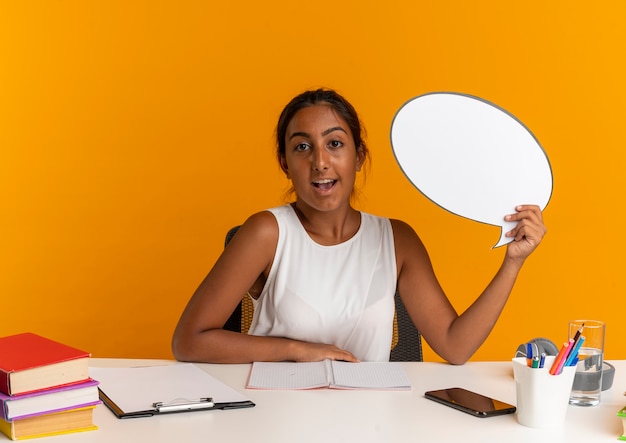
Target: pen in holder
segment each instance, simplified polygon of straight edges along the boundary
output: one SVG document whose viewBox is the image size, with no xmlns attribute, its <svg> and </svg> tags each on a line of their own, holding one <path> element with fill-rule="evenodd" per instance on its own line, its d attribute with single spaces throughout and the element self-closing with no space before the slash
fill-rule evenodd
<svg viewBox="0 0 626 443">
<path fill-rule="evenodd" d="M 556 357 L 552 356 L 546 356 L 544 368 L 537 368 L 529 367 L 525 357 L 517 357 L 512 359 L 516 386 L 517 406 L 517 418 L 519 423 L 525 426 L 536 428 L 555 428 L 564 424 L 576 368 L 572 366 L 563 367 L 561 373 L 554 375 L 550 374 L 550 369 Z"/>
</svg>

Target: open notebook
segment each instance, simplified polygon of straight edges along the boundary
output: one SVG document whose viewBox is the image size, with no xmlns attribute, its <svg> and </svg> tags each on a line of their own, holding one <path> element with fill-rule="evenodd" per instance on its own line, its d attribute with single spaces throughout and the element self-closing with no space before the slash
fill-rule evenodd
<svg viewBox="0 0 626 443">
<path fill-rule="evenodd" d="M 309 389 L 322 388 L 345 389 L 398 390 L 411 390 L 411 385 L 402 365 L 397 362 L 368 362 L 354 363 L 339 361 L 324 360 L 317 362 L 253 362 L 247 385 L 248 389 Z"/>
</svg>

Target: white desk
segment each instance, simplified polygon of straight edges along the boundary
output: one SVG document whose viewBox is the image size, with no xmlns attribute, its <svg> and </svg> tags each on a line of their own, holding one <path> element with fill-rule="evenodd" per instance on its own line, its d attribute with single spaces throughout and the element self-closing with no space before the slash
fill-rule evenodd
<svg viewBox="0 0 626 443">
<path fill-rule="evenodd" d="M 461 386 L 515 405 L 516 399 L 511 362 L 478 362 L 455 366 L 439 363 L 404 363 L 413 386 L 412 392 L 319 390 L 299 391 L 268 391 L 244 389 L 250 365 L 199 365 L 210 374 L 243 393 L 257 404 L 254 408 L 223 411 L 206 411 L 119 420 L 102 404 L 95 409 L 94 421 L 100 430 L 46 438 L 50 442 L 110 443 L 139 442 L 200 442 L 204 443 L 223 442 L 317 442 L 459 442 L 584 442 L 589 443 L 616 442 L 622 426 L 616 413 L 626 402 L 626 361 L 611 361 L 617 367 L 613 388 L 603 392 L 601 406 L 588 408 L 569 406 L 565 427 L 549 432 L 518 425 L 515 415 L 486 418 L 477 418 L 425 399 L 422 393 L 432 389 Z M 99 367 L 172 364 L 172 361 L 142 360 L 93 359 L 90 366 Z"/>
</svg>

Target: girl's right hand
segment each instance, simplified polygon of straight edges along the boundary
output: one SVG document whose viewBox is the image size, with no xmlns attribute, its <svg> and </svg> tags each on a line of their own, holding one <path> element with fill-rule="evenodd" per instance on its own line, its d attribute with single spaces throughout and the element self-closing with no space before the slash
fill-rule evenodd
<svg viewBox="0 0 626 443">
<path fill-rule="evenodd" d="M 327 359 L 334 360 L 338 360 L 350 362 L 360 362 L 353 354 L 348 351 L 341 349 L 334 345 L 312 343 L 298 342 L 298 346 L 296 347 L 296 351 L 294 361 L 301 362 L 319 361 Z"/>
</svg>

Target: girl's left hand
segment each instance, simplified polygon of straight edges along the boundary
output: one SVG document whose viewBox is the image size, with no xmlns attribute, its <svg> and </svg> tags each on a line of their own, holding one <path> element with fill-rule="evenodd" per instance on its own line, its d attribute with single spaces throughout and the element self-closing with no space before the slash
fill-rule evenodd
<svg viewBox="0 0 626 443">
<path fill-rule="evenodd" d="M 520 205 L 515 208 L 517 213 L 505 216 L 505 220 L 511 222 L 518 222 L 516 226 L 505 235 L 508 237 L 514 237 L 514 241 L 510 243 L 507 248 L 507 257 L 523 261 L 534 251 L 541 241 L 548 230 L 543 223 L 542 214 L 540 208 L 536 205 Z"/>
</svg>

